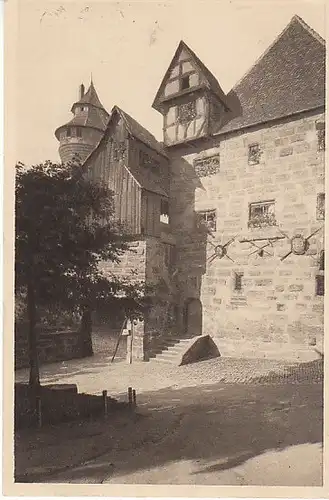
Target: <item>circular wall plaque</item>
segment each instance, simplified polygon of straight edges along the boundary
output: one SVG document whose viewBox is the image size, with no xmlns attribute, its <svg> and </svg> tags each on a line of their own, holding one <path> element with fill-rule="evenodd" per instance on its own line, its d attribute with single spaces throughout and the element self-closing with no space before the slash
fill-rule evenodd
<svg viewBox="0 0 329 500">
<path fill-rule="evenodd" d="M 301 235 L 295 235 L 291 240 L 291 251 L 296 255 L 301 255 L 305 254 L 308 245 L 307 244 L 307 240 Z"/>
<path fill-rule="evenodd" d="M 220 258 L 224 257 L 226 253 L 226 249 L 225 247 L 221 245 L 217 245 L 215 248 L 215 255 L 219 258 Z"/>
</svg>

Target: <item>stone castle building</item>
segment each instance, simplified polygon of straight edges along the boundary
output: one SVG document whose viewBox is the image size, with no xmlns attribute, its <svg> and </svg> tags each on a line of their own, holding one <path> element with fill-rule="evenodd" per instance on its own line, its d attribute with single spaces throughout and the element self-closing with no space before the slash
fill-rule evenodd
<svg viewBox="0 0 329 500">
<path fill-rule="evenodd" d="M 105 180 L 115 194 L 115 214 L 134 236 L 133 251 L 126 254 L 119 265 L 107 263 L 108 270 L 127 275 L 136 268 L 139 278 L 158 286 L 153 306 L 136 328 L 133 343 L 133 357 L 146 360 L 161 338 L 168 335 L 179 336 L 211 335 L 222 355 L 310 359 L 323 350 L 325 170 L 325 41 L 298 16 L 294 16 L 289 24 L 262 56 L 226 95 L 216 78 L 184 42 L 180 42 L 151 105 L 163 116 L 163 142 L 158 142 L 152 134 L 124 111 L 115 105 L 109 114 L 101 104 L 93 84 L 85 94 L 81 84 L 79 100 L 72 107 L 73 119 L 56 130 L 61 158 L 65 162 L 78 152 L 91 178 Z"/>
</svg>

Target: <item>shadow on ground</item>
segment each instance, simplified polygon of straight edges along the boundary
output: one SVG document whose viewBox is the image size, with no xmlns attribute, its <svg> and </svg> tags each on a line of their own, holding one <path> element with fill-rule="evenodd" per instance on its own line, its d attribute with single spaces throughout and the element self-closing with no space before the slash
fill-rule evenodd
<svg viewBox="0 0 329 500">
<path fill-rule="evenodd" d="M 143 393 L 138 400 L 138 410 L 146 417 L 137 420 L 116 433 L 107 434 L 105 421 L 100 433 L 93 443 L 100 456 L 96 459 L 84 457 L 83 464 L 58 474 L 25 477 L 24 481 L 46 482 L 99 483 L 109 480 L 113 483 L 131 482 L 135 484 L 152 483 L 152 471 L 161 468 L 165 469 L 175 464 L 189 463 L 188 473 L 190 484 L 211 484 L 211 479 L 221 472 L 238 466 L 271 450 L 281 450 L 308 443 L 323 443 L 323 388 L 316 375 L 314 382 L 304 371 L 299 383 L 283 383 L 283 378 L 264 384 L 217 384 L 183 388 L 176 390 L 171 388 Z M 75 455 L 76 440 L 61 441 L 60 429 L 52 429 L 54 442 L 43 450 L 47 454 L 52 446 L 63 447 L 61 454 L 53 453 L 56 466 L 56 455 L 65 460 L 65 444 L 70 451 L 69 456 Z M 18 454 L 24 451 L 24 445 L 21 441 L 16 449 Z M 289 372 L 294 382 L 299 380 L 295 372 Z M 100 453 L 103 445 L 104 454 Z"/>
</svg>

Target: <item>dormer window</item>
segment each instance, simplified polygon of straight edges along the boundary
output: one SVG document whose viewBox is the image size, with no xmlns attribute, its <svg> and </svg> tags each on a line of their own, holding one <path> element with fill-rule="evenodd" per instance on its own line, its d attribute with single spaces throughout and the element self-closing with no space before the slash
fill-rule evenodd
<svg viewBox="0 0 329 500">
<path fill-rule="evenodd" d="M 184 76 L 183 78 L 182 76 L 181 83 L 181 90 L 184 90 L 190 88 L 190 77 L 188 76 Z"/>
</svg>

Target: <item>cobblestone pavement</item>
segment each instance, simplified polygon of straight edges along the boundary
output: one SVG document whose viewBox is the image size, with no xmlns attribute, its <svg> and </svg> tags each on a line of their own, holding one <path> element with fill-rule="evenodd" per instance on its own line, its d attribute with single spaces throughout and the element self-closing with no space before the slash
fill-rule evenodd
<svg viewBox="0 0 329 500">
<path fill-rule="evenodd" d="M 256 384 L 299 383 L 303 382 L 316 383 L 323 381 L 323 360 L 317 360 L 307 363 L 295 364 L 272 360 L 258 359 L 217 358 L 183 366 L 176 366 L 163 363 L 153 364 L 142 362 L 136 362 L 130 365 L 123 361 L 110 363 L 110 359 L 105 359 L 97 355 L 93 357 L 46 365 L 41 367 L 41 383 L 76 383 L 80 392 L 99 394 L 103 389 L 107 389 L 111 395 L 125 394 L 129 386 L 134 387 L 138 393 L 170 387 L 174 389 L 185 387 L 216 383 L 235 384 Z M 23 382 L 28 380 L 28 369 L 16 371 L 16 382 Z"/>
</svg>

